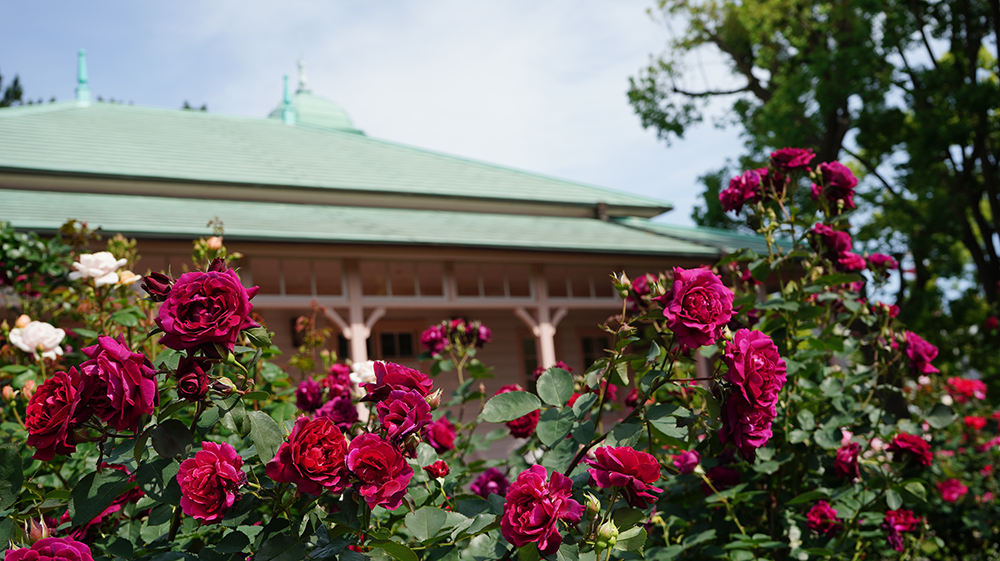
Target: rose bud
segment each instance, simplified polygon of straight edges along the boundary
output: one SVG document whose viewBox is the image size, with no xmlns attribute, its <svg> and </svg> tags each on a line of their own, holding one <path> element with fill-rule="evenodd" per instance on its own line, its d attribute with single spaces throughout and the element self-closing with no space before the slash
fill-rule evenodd
<svg viewBox="0 0 1000 561">
<path fill-rule="evenodd" d="M 236 388 L 234 383 L 227 378 L 223 377 L 212 384 L 212 389 L 218 396 L 225 397 L 231 394 Z"/>
<path fill-rule="evenodd" d="M 25 400 L 30 400 L 34 393 L 38 385 L 32 380 L 28 380 L 23 384 L 22 394 Z"/>
<path fill-rule="evenodd" d="M 433 411 L 440 406 L 443 391 L 440 388 L 431 394 L 425 396 L 425 400 Z"/>
<path fill-rule="evenodd" d="M 176 374 L 177 378 L 176 390 L 179 397 L 189 401 L 199 401 L 205 398 L 209 390 L 209 379 L 208 372 L 211 368 L 211 363 L 203 358 L 184 357 L 180 360 Z"/>
<path fill-rule="evenodd" d="M 213 250 L 217 250 L 221 249 L 223 244 L 223 240 L 221 236 L 213 236 L 206 239 L 206 244 L 208 248 Z"/>
<path fill-rule="evenodd" d="M 208 267 L 207 272 L 225 272 L 228 268 L 223 258 L 215 258 Z"/>
<path fill-rule="evenodd" d="M 610 519 L 598 529 L 595 545 L 595 550 L 600 551 L 615 546 L 619 533 L 618 529 Z"/>
<path fill-rule="evenodd" d="M 2 396 L 4 400 L 8 402 L 13 401 L 16 396 L 16 394 L 12 386 L 8 385 L 3 387 L 2 391 Z"/>
<path fill-rule="evenodd" d="M 597 497 L 590 493 L 584 493 L 584 497 L 586 501 L 586 518 L 592 523 L 597 521 L 601 508 L 601 503 Z"/>
<path fill-rule="evenodd" d="M 450 469 L 446 462 L 439 460 L 423 468 L 429 475 L 435 478 L 442 478 L 448 475 Z"/>
<path fill-rule="evenodd" d="M 141 284 L 141 288 L 148 294 L 151 301 L 158 302 L 162 302 L 166 300 L 172 288 L 173 280 L 168 276 L 162 273 L 154 272 L 146 276 Z"/>
<path fill-rule="evenodd" d="M 28 324 L 31 323 L 31 318 L 25 314 L 21 314 L 17 319 L 15 323 L 15 328 L 22 328 L 27 327 Z"/>
<path fill-rule="evenodd" d="M 49 529 L 45 523 L 44 517 L 40 517 L 38 521 L 34 519 L 29 519 L 29 523 L 27 533 L 29 539 L 29 543 L 33 544 L 42 539 L 49 537 Z"/>
</svg>

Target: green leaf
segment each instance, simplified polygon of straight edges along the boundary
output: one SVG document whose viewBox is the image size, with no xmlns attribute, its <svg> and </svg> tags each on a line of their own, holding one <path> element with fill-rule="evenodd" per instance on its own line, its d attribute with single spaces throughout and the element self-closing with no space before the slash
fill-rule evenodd
<svg viewBox="0 0 1000 561">
<path fill-rule="evenodd" d="M 552 471 L 557 471 L 561 472 L 567 469 L 580 447 L 579 443 L 574 439 L 565 439 L 560 442 L 542 458 L 542 465 Z"/>
<path fill-rule="evenodd" d="M 269 331 L 264 327 L 257 327 L 253 328 L 247 329 L 244 332 L 247 336 L 253 346 L 264 349 L 271 347 L 271 340 Z"/>
<path fill-rule="evenodd" d="M 814 430 L 816 425 L 814 416 L 812 412 L 806 409 L 802 409 L 797 415 L 799 426 L 802 430 L 809 431 Z"/>
<path fill-rule="evenodd" d="M 285 432 L 265 411 L 251 411 L 247 414 L 250 424 L 250 434 L 262 463 L 267 464 L 276 454 L 279 447 L 285 440 Z"/>
<path fill-rule="evenodd" d="M 788 501 L 784 504 L 791 506 L 820 499 L 824 499 L 828 498 L 828 494 L 821 491 L 808 491 L 810 492 L 803 493 Z"/>
<path fill-rule="evenodd" d="M 659 357 L 661 353 L 661 350 L 658 344 L 653 340 L 650 345 L 650 348 L 646 356 L 646 361 L 651 363 L 656 361 Z"/>
<path fill-rule="evenodd" d="M 952 408 L 939 402 L 931 410 L 925 419 L 930 426 L 936 429 L 944 429 L 956 421 L 957 417 Z"/>
<path fill-rule="evenodd" d="M 133 315 L 125 311 L 119 311 L 112 314 L 111 317 L 112 321 L 126 327 L 134 327 L 138 326 L 138 319 Z"/>
<path fill-rule="evenodd" d="M 265 391 L 255 391 L 243 395 L 242 398 L 249 401 L 256 401 L 265 400 L 269 398 L 271 394 Z"/>
<path fill-rule="evenodd" d="M 629 364 L 625 361 L 617 363 L 611 373 L 609 383 L 617 385 L 620 387 L 628 387 L 631 385 L 629 380 L 628 371 Z"/>
<path fill-rule="evenodd" d="M 886 501 L 889 509 L 894 510 L 898 509 L 902 506 L 903 502 L 902 498 L 898 492 L 892 489 L 886 490 Z"/>
<path fill-rule="evenodd" d="M 141 489 L 154 500 L 173 505 L 179 505 L 181 496 L 180 488 L 176 478 L 179 468 L 179 463 L 172 459 L 161 458 L 154 461 L 140 464 L 135 473 L 136 481 Z M 116 470 L 104 470 L 108 471 L 118 471 Z"/>
<path fill-rule="evenodd" d="M 541 408 L 541 403 L 537 396 L 523 391 L 516 391 L 495 395 L 486 403 L 479 417 L 485 422 L 504 423 L 534 412 Z"/>
<path fill-rule="evenodd" d="M 536 429 L 536 433 L 543 444 L 550 447 L 566 437 L 572 428 L 575 421 L 575 416 L 572 410 L 568 408 L 548 408 L 541 416 Z"/>
<path fill-rule="evenodd" d="M 260 549 L 254 554 L 254 561 L 300 561 L 305 558 L 306 546 L 293 536 L 288 534 L 279 534 L 271 537 L 261 545 Z"/>
<path fill-rule="evenodd" d="M 637 551 L 642 552 L 647 536 L 645 529 L 640 526 L 637 526 L 620 533 L 615 544 L 614 549 L 628 551 Z"/>
<path fill-rule="evenodd" d="M 69 504 L 69 509 L 71 513 L 71 521 L 73 528 L 88 523 L 110 506 L 115 499 L 128 490 L 135 487 L 135 483 L 129 481 L 129 475 L 123 471 L 107 468 L 97 472 L 93 472 L 83 477 L 73 489 Z"/>
<path fill-rule="evenodd" d="M 588 420 L 578 424 L 572 429 L 572 435 L 575 440 L 581 444 L 589 444 L 593 438 L 595 433 L 595 426 L 593 420 Z"/>
<path fill-rule="evenodd" d="M 163 458 L 172 458 L 186 456 L 190 451 L 193 444 L 193 438 L 187 426 L 182 422 L 176 419 L 168 419 L 152 429 L 151 434 L 152 446 L 159 456 Z"/>
<path fill-rule="evenodd" d="M 220 408 L 220 420 L 225 428 L 242 436 L 246 437 L 250 429 L 245 408 L 239 394 L 235 393 L 221 399 L 212 398 Z"/>
<path fill-rule="evenodd" d="M 572 409 L 577 419 L 582 419 L 592 408 L 596 403 L 598 399 L 598 395 L 593 393 L 589 393 L 579 396 L 573 405 Z"/>
<path fill-rule="evenodd" d="M 214 549 L 219 552 L 230 554 L 241 552 L 250 545 L 250 540 L 248 536 L 242 532 L 234 529 L 226 534 L 216 545 Z"/>
<path fill-rule="evenodd" d="M 518 548 L 518 561 L 538 561 L 541 559 L 539 550 L 536 544 L 532 542 Z"/>
<path fill-rule="evenodd" d="M 439 460 L 436 450 L 431 446 L 423 442 L 418 444 L 416 451 L 418 464 L 419 464 L 421 468 L 429 466 Z"/>
<path fill-rule="evenodd" d="M 633 508 L 625 507 L 620 507 L 613 512 L 612 519 L 614 523 L 618 528 L 631 527 L 636 524 L 646 516 L 642 511 Z"/>
<path fill-rule="evenodd" d="M 834 426 L 828 427 L 821 427 L 814 432 L 814 440 L 816 444 L 826 449 L 838 449 L 841 445 L 841 432 L 839 428 Z"/>
<path fill-rule="evenodd" d="M 16 504 L 23 482 L 22 462 L 17 445 L 5 445 L 0 448 L 0 510 L 5 510 Z M 1 546 L 7 542 L 0 542 Z"/>
<path fill-rule="evenodd" d="M 445 524 L 447 519 L 447 512 L 439 508 L 433 507 L 423 507 L 411 513 L 408 513 L 405 517 L 405 526 L 419 541 L 424 542 L 438 535 Z"/>
<path fill-rule="evenodd" d="M 610 432 L 606 440 L 608 446 L 618 447 L 623 446 L 634 446 L 638 441 L 642 434 L 643 424 L 639 421 L 633 419 L 625 423 L 618 423 Z"/>
<path fill-rule="evenodd" d="M 536 386 L 538 395 L 545 404 L 561 407 L 566 404 L 569 400 L 573 393 L 573 381 L 570 373 L 560 368 L 548 368 L 539 378 Z"/>
<path fill-rule="evenodd" d="M 926 502 L 927 499 L 926 490 L 922 483 L 918 481 L 909 481 L 905 483 L 902 488 L 920 500 Z"/>
<path fill-rule="evenodd" d="M 371 546 L 383 549 L 389 556 L 398 561 L 418 561 L 417 555 L 408 547 L 400 543 L 388 540 L 372 540 L 370 543 Z"/>
</svg>

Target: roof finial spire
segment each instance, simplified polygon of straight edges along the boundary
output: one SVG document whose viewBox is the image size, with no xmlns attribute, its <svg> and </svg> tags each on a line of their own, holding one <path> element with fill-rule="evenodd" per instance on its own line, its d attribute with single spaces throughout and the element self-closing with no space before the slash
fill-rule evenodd
<svg viewBox="0 0 1000 561">
<path fill-rule="evenodd" d="M 307 78 L 306 74 L 304 58 L 300 58 L 298 62 L 299 78 L 297 92 L 295 93 L 304 92 L 308 92 L 307 85 Z"/>
<path fill-rule="evenodd" d="M 296 114 L 291 102 L 291 95 L 289 85 L 288 74 L 284 75 L 284 95 L 281 116 L 283 123 L 290 125 L 294 125 L 296 121 Z"/>
<path fill-rule="evenodd" d="M 78 53 L 78 62 L 77 79 L 76 98 L 77 102 L 82 105 L 89 105 L 91 98 L 91 92 L 88 83 L 88 79 L 86 63 L 86 53 L 85 49 L 81 48 Z"/>
</svg>

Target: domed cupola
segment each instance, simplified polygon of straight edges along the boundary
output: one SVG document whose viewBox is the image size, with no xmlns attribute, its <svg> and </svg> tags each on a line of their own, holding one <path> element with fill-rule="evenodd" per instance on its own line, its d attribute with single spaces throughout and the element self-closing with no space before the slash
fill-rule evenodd
<svg viewBox="0 0 1000 561">
<path fill-rule="evenodd" d="M 299 81 L 297 89 L 294 95 L 289 95 L 286 76 L 285 100 L 280 104 L 269 114 L 270 118 L 281 119 L 290 124 L 328 130 L 333 130 L 358 134 L 364 134 L 361 130 L 357 129 L 345 111 L 336 103 L 314 95 L 307 87 L 307 82 L 303 60 L 299 60 Z"/>
</svg>

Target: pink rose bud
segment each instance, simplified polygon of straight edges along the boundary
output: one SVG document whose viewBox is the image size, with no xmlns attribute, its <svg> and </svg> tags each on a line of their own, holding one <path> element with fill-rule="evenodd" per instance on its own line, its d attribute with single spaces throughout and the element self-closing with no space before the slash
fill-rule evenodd
<svg viewBox="0 0 1000 561">
<path fill-rule="evenodd" d="M 37 387 L 37 384 L 32 380 L 27 380 L 24 384 L 22 391 L 22 394 L 26 400 L 30 400 L 34 394 Z"/>
<path fill-rule="evenodd" d="M 34 519 L 29 519 L 28 532 L 29 543 L 33 544 L 42 539 L 49 537 L 49 529 L 45 523 L 44 518 L 40 517 L 38 521 Z"/>
<path fill-rule="evenodd" d="M 206 244 L 208 248 L 214 250 L 218 250 L 222 248 L 223 241 L 222 237 L 218 236 L 213 236 L 206 239 Z"/>
<path fill-rule="evenodd" d="M 25 314 L 21 314 L 17 319 L 15 323 L 15 328 L 23 328 L 27 326 L 31 322 L 31 318 Z"/>
<path fill-rule="evenodd" d="M 13 388 L 9 385 L 3 387 L 2 392 L 2 396 L 4 400 L 8 402 L 12 401 L 15 397 L 15 392 Z"/>
<path fill-rule="evenodd" d="M 442 393 L 442 389 L 439 389 L 434 392 L 426 396 L 425 395 L 425 400 L 432 410 L 436 409 L 440 406 Z"/>
</svg>

